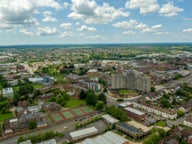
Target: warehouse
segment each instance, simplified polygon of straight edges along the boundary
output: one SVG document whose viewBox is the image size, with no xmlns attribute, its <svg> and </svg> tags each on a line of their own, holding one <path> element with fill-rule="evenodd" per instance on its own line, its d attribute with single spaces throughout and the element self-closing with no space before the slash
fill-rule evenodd
<svg viewBox="0 0 192 144">
<path fill-rule="evenodd" d="M 130 107 L 128 107 L 124 108 L 124 109 L 128 115 L 130 117 L 136 120 L 137 121 L 141 122 L 145 120 L 145 113 L 138 110 Z"/>
<path fill-rule="evenodd" d="M 107 123 L 109 125 L 111 126 L 109 127 L 112 127 L 117 123 L 120 121 L 116 119 L 115 118 L 108 114 L 102 116 L 103 121 Z"/>
<path fill-rule="evenodd" d="M 120 108 L 124 108 L 129 106 L 130 108 L 132 105 L 132 103 L 130 102 L 123 102 L 125 103 L 118 104 L 119 109 Z"/>
<path fill-rule="evenodd" d="M 96 135 L 98 132 L 98 131 L 95 127 L 92 127 L 88 128 L 80 130 L 73 132 L 70 133 L 71 140 L 74 142 L 75 141 L 81 140 L 81 139 Z"/>
<path fill-rule="evenodd" d="M 125 134 L 135 139 L 139 139 L 144 137 L 146 135 L 152 132 L 151 131 L 151 130 L 146 128 L 146 130 L 141 128 L 138 128 L 132 125 L 125 123 L 120 123 L 116 125 L 116 129 Z"/>
<path fill-rule="evenodd" d="M 110 131 L 106 132 L 105 134 L 97 136 L 96 138 L 89 138 L 85 140 L 83 142 L 77 143 L 79 144 L 128 144 L 128 141 L 124 138 Z"/>
</svg>

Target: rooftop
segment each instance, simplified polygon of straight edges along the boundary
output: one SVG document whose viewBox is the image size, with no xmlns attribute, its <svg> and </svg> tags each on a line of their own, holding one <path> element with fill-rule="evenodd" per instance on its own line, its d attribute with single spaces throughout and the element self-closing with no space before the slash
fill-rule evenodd
<svg viewBox="0 0 192 144">
<path fill-rule="evenodd" d="M 92 133 L 97 133 L 98 131 L 95 127 L 92 127 L 88 128 L 76 131 L 70 133 L 70 135 L 73 139 L 74 138 L 86 135 Z"/>
<path fill-rule="evenodd" d="M 101 117 L 113 124 L 114 123 L 116 123 L 120 121 L 116 119 L 115 118 L 108 114 L 104 115 Z"/>
<path fill-rule="evenodd" d="M 145 113 L 130 107 L 123 108 L 126 109 L 124 110 L 131 112 L 140 116 L 144 115 Z"/>
</svg>

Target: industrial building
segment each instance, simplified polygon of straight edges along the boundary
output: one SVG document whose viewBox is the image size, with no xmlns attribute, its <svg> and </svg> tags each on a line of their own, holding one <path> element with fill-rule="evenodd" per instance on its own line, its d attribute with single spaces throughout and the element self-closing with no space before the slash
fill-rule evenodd
<svg viewBox="0 0 192 144">
<path fill-rule="evenodd" d="M 120 108 L 124 108 L 130 106 L 132 106 L 132 103 L 130 102 L 126 102 L 118 104 L 119 109 Z"/>
<path fill-rule="evenodd" d="M 114 125 L 120 121 L 108 114 L 105 115 L 103 115 L 102 118 L 104 121 L 105 122 L 111 127 L 116 126 Z"/>
<path fill-rule="evenodd" d="M 124 123 L 120 123 L 116 125 L 116 129 L 121 132 L 131 137 L 131 138 L 138 139 L 142 138 L 152 132 L 151 131 L 151 130 L 147 128 L 148 127 L 141 129 L 143 128 L 138 127 L 138 128 L 130 124 Z"/>
<path fill-rule="evenodd" d="M 112 74 L 111 79 L 111 88 L 114 89 L 127 89 L 136 90 L 144 92 L 150 92 L 151 86 L 151 79 L 143 74 L 143 73 L 135 71 L 136 70 L 129 70 L 127 71 L 126 71 L 121 74 Z"/>
<path fill-rule="evenodd" d="M 110 131 L 106 132 L 105 134 L 97 136 L 96 138 L 89 138 L 77 144 L 128 144 L 128 141 L 124 138 Z"/>
<path fill-rule="evenodd" d="M 98 131 L 95 127 L 92 127 L 88 128 L 76 131 L 70 133 L 71 140 L 74 142 L 74 141 L 78 141 L 85 138 L 96 135 L 97 133 L 98 135 Z"/>
<path fill-rule="evenodd" d="M 130 107 L 126 107 L 125 109 L 124 107 L 125 112 L 129 115 L 128 116 L 136 120 L 137 121 L 141 122 L 145 120 L 146 113 L 145 115 L 145 113 L 138 110 Z"/>
</svg>

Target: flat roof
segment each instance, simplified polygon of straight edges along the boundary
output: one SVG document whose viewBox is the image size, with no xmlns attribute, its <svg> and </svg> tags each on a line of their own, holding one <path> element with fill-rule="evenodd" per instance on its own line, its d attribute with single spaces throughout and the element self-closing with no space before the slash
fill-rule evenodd
<svg viewBox="0 0 192 144">
<path fill-rule="evenodd" d="M 19 144 L 32 144 L 31 140 L 27 140 L 27 141 L 20 142 Z"/>
<path fill-rule="evenodd" d="M 128 125 L 131 125 L 137 128 L 139 128 L 143 130 L 145 132 L 147 132 L 151 130 L 151 127 L 148 127 L 142 124 L 132 120 L 132 121 L 127 122 Z"/>
<path fill-rule="evenodd" d="M 127 107 L 123 109 L 126 109 L 124 110 L 131 112 L 140 116 L 145 114 L 145 113 L 138 110 L 130 107 Z"/>
<path fill-rule="evenodd" d="M 11 87 L 7 88 L 3 88 L 3 92 L 4 96 L 5 94 L 9 94 L 13 93 L 13 88 Z"/>
<path fill-rule="evenodd" d="M 119 106 L 124 107 L 126 107 L 132 104 L 131 102 L 125 102 L 120 104 L 119 105 Z"/>
<path fill-rule="evenodd" d="M 74 138 L 82 136 L 87 135 L 91 133 L 97 133 L 98 131 L 95 127 L 92 127 L 88 128 L 76 131 L 70 133 L 71 138 Z"/>
<path fill-rule="evenodd" d="M 89 138 L 77 144 L 122 144 L 128 141 L 129 140 L 127 140 L 119 135 L 113 132 L 109 131 L 105 133 L 105 134 L 97 136 L 98 137 L 93 138 Z"/>
<path fill-rule="evenodd" d="M 36 144 L 57 144 L 56 140 L 55 139 L 52 139 L 38 143 Z"/>
<path fill-rule="evenodd" d="M 126 123 L 119 123 L 121 124 L 117 124 L 128 131 L 132 133 L 141 134 L 145 132 L 140 128 L 137 128 L 131 125 L 129 125 Z"/>
<path fill-rule="evenodd" d="M 102 119 L 103 118 L 111 123 L 115 123 L 119 122 L 119 120 L 115 118 L 108 114 L 104 115 L 102 115 Z"/>
<path fill-rule="evenodd" d="M 15 119 L 10 119 L 9 121 L 10 123 L 15 122 L 19 121 L 18 120 L 18 118 L 13 118 Z"/>
</svg>

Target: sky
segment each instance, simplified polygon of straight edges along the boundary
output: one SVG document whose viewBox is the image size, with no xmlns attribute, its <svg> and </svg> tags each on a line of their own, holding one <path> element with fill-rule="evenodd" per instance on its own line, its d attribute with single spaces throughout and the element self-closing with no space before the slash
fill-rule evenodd
<svg viewBox="0 0 192 144">
<path fill-rule="evenodd" d="M 102 43 L 153 43 L 176 42 L 192 42 L 192 0 L 0 0 L 0 45 L 38 44 L 79 44 Z"/>
</svg>

